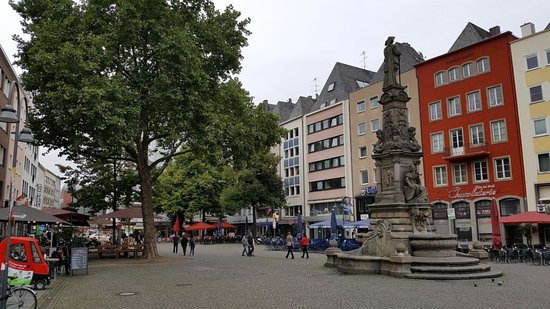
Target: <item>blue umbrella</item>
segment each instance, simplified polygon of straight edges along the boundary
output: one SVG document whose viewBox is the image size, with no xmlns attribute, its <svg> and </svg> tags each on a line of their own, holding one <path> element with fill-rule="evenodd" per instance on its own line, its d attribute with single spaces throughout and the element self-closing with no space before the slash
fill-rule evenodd
<svg viewBox="0 0 550 309">
<path fill-rule="evenodd" d="M 300 214 L 298 214 L 297 219 L 297 236 L 296 236 L 298 240 L 300 240 L 302 236 L 302 232 L 303 228 L 302 223 L 302 215 Z"/>
<path fill-rule="evenodd" d="M 334 211 L 332 211 L 331 214 L 331 240 L 336 239 L 337 239 L 337 224 L 336 215 Z"/>
</svg>

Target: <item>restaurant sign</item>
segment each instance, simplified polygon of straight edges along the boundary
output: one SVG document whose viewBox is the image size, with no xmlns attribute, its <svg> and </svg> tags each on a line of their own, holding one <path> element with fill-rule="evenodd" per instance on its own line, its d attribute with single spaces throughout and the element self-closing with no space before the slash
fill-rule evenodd
<svg viewBox="0 0 550 309">
<path fill-rule="evenodd" d="M 472 198 L 485 197 L 492 197 L 496 195 L 496 190 L 495 185 L 485 185 L 481 186 L 476 184 L 471 192 L 465 192 L 459 187 L 453 187 L 448 195 L 452 199 Z"/>
</svg>

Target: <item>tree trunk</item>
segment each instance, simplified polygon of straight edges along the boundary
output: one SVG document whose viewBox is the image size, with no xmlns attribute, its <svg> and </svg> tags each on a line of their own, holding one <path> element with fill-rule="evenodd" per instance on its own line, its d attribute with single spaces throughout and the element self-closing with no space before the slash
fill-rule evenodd
<svg viewBox="0 0 550 309">
<path fill-rule="evenodd" d="M 154 215 L 152 197 L 152 187 L 151 172 L 148 163 L 147 153 L 140 152 L 137 167 L 139 175 L 142 195 L 142 213 L 144 229 L 144 248 L 143 257 L 146 259 L 154 259 L 159 257 L 156 239 L 156 232 L 154 224 Z"/>
<path fill-rule="evenodd" d="M 256 205 L 253 205 L 252 208 L 253 219 L 252 234 L 255 239 L 256 237 L 256 209 Z"/>
</svg>

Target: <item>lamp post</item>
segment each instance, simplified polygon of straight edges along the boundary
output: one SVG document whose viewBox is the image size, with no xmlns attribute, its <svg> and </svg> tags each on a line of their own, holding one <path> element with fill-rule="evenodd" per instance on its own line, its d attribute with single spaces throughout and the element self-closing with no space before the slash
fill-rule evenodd
<svg viewBox="0 0 550 309">
<path fill-rule="evenodd" d="M 30 143 L 34 142 L 31 130 L 25 125 L 19 133 L 21 110 L 20 86 L 17 81 L 13 81 L 10 87 L 8 102 L 9 103 L 0 109 L 0 121 L 9 124 L 15 123 L 14 141 L 14 145 L 11 175 L 10 180 L 10 186 L 8 204 L 9 209 L 8 214 L 8 218 L 6 230 L 6 256 L 4 268 L 0 277 L 1 290 L 0 299 L 0 308 L 5 309 L 6 307 L 6 297 L 8 282 L 9 256 L 10 256 L 11 219 L 13 208 L 12 201 L 13 183 L 16 171 L 18 144 L 20 142 Z M 17 103 L 17 110 L 15 110 L 11 104 L 15 95 L 16 93 Z M 24 101 L 26 109 L 28 109 L 27 99 L 25 96 Z"/>
</svg>

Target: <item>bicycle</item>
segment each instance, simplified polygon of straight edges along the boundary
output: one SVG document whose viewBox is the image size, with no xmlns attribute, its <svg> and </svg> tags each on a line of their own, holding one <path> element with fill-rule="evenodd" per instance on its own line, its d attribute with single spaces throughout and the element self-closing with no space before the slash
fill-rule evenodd
<svg viewBox="0 0 550 309">
<path fill-rule="evenodd" d="M 14 287 L 8 285 L 6 293 L 6 308 L 36 309 L 37 307 L 37 297 L 35 292 L 31 289 L 27 287 L 22 286 L 18 286 Z"/>
</svg>

